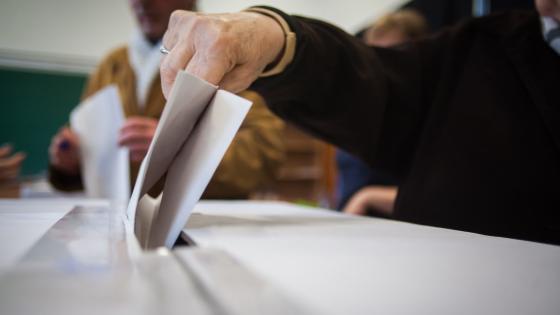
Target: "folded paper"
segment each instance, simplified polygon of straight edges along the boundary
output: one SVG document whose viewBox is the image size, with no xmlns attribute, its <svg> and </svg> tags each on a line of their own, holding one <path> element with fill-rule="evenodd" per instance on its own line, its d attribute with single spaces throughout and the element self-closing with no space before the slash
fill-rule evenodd
<svg viewBox="0 0 560 315">
<path fill-rule="evenodd" d="M 148 152 L 141 166 L 127 210 L 127 218 L 143 248 L 153 248 L 161 246 L 172 247 L 189 217 L 192 210 L 202 195 L 212 176 L 251 106 L 251 102 L 228 92 L 222 90 L 185 72 L 179 72 Z M 162 196 L 155 199 L 146 194 L 162 176 L 166 176 Z"/>
</svg>

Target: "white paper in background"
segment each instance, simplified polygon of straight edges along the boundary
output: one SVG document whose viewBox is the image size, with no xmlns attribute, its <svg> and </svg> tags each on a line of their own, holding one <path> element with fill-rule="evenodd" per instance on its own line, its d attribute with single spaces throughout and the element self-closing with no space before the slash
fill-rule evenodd
<svg viewBox="0 0 560 315">
<path fill-rule="evenodd" d="M 147 156 L 142 164 L 129 205 L 127 214 L 142 247 L 151 248 L 162 246 L 172 247 L 189 217 L 196 203 L 200 198 L 251 106 L 251 102 L 225 91 L 216 91 L 216 87 L 182 71 L 178 76 Z M 166 171 L 167 175 L 161 201 L 152 198 L 145 194 Z"/>
<path fill-rule="evenodd" d="M 118 146 L 118 138 L 120 130 L 125 120 L 117 86 L 111 85 L 101 90 L 85 100 L 76 108 L 72 112 L 70 116 L 71 128 L 78 135 L 80 142 L 82 177 L 86 195 L 93 198 L 106 198 L 120 203 L 128 201 L 130 194 L 129 155 L 127 149 Z"/>
</svg>

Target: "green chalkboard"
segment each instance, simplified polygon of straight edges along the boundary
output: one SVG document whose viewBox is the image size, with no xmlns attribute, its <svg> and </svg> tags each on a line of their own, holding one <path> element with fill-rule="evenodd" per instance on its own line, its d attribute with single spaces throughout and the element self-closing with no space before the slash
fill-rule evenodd
<svg viewBox="0 0 560 315">
<path fill-rule="evenodd" d="M 0 121 L 0 143 L 11 143 L 16 149 L 27 152 L 27 158 L 23 166 L 22 174 L 26 175 L 37 174 L 45 171 L 48 164 L 48 148 L 51 138 L 63 124 L 67 122 L 71 110 L 78 104 L 86 78 L 85 74 L 68 74 L 16 69 L 0 69 L 0 104 L 1 108 Z"/>
</svg>

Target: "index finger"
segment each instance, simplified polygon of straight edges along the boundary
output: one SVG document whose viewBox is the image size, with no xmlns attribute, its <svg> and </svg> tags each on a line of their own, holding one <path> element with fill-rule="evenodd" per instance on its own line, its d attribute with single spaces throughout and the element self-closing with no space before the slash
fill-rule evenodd
<svg viewBox="0 0 560 315">
<path fill-rule="evenodd" d="M 190 60 L 193 54 L 192 49 L 184 44 L 179 44 L 169 51 L 171 52 L 163 58 L 160 67 L 160 75 L 163 93 L 166 99 L 169 97 L 169 94 L 174 84 L 177 75 L 180 70 L 183 70 Z"/>
<path fill-rule="evenodd" d="M 184 68 L 192 57 L 194 45 L 191 36 L 186 36 L 185 40 L 180 40 L 182 33 L 189 34 L 195 19 L 196 13 L 178 10 L 172 13 L 169 21 L 168 28 L 162 40 L 162 44 L 169 52 L 162 60 L 160 67 L 160 74 L 163 94 L 167 99 L 173 85 L 178 72 Z"/>
</svg>

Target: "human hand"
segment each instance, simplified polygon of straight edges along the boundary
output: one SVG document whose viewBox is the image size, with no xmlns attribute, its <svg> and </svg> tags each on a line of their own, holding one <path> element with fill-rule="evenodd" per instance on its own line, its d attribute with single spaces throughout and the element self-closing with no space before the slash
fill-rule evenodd
<svg viewBox="0 0 560 315">
<path fill-rule="evenodd" d="M 141 162 L 146 155 L 156 130 L 158 121 L 157 119 L 137 116 L 127 119 L 120 131 L 119 140 L 119 146 L 128 147 L 131 161 L 136 162 Z"/>
<path fill-rule="evenodd" d="M 236 93 L 246 89 L 260 75 L 267 65 L 276 60 L 283 50 L 285 39 L 283 31 L 279 24 L 271 18 L 261 14 L 250 12 L 244 12 L 224 14 L 204 14 L 185 11 L 175 11 L 171 16 L 168 29 L 163 39 L 163 44 L 170 52 L 163 60 L 160 68 L 163 92 L 167 97 L 174 83 L 177 73 L 184 68 L 189 73 L 222 88 Z"/>
<path fill-rule="evenodd" d="M 397 187 L 391 186 L 366 186 L 354 194 L 348 202 L 343 210 L 345 213 L 357 215 L 366 215 L 369 208 L 370 209 L 374 209 L 381 214 L 388 215 L 392 214 L 397 193 Z"/>
<path fill-rule="evenodd" d="M 21 165 L 26 156 L 24 153 L 20 152 L 11 155 L 13 150 L 11 145 L 5 145 L 0 146 L 0 182 L 6 181 L 17 178 L 21 169 Z"/>
<path fill-rule="evenodd" d="M 77 175 L 80 170 L 80 156 L 79 158 L 80 145 L 78 136 L 68 127 L 62 127 L 59 131 L 52 139 L 49 149 L 50 162 L 52 166 L 61 171 L 70 175 Z"/>
</svg>

